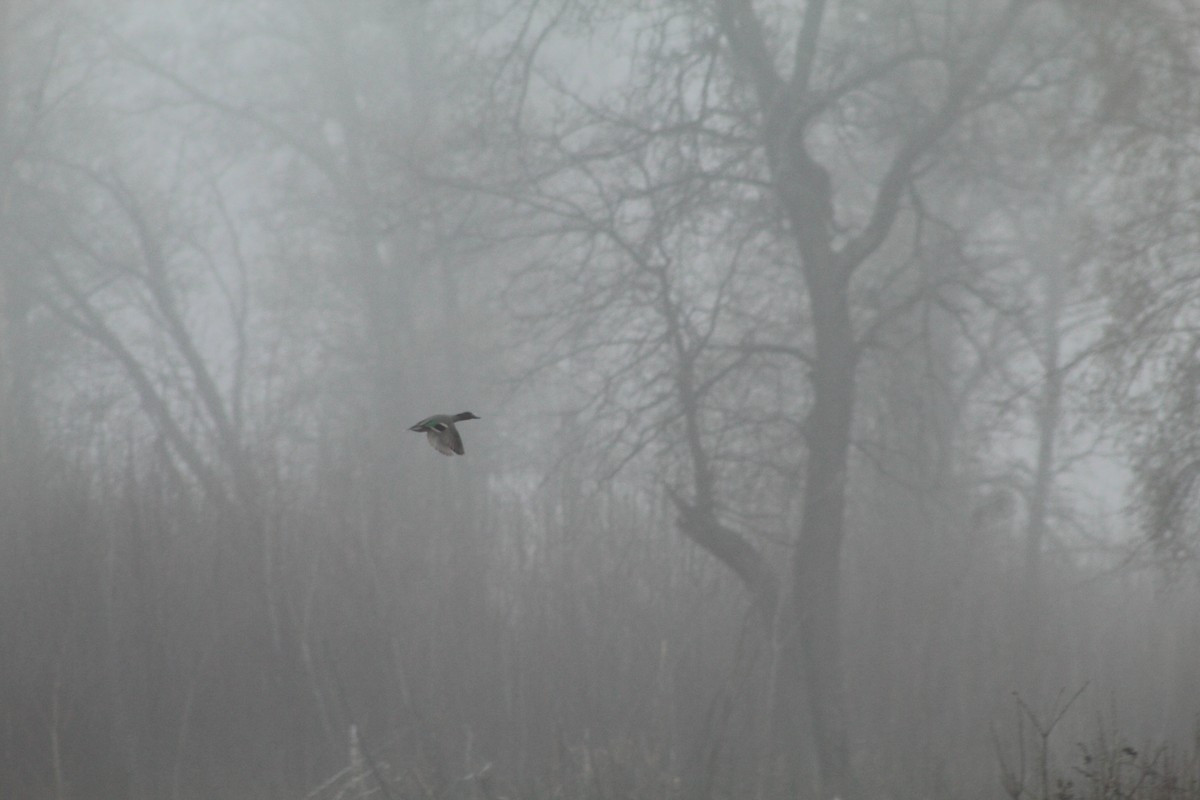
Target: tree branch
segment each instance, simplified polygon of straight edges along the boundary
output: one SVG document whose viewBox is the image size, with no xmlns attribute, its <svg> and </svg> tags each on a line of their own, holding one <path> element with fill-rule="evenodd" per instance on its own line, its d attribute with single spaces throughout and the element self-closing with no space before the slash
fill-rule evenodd
<svg viewBox="0 0 1200 800">
<path fill-rule="evenodd" d="M 837 259 L 844 270 L 853 271 L 881 246 L 889 233 L 899 212 L 905 189 L 911 180 L 918 160 L 929 151 L 961 116 L 965 102 L 971 93 L 984 79 L 997 54 L 1020 16 L 1032 0 L 1012 0 L 991 29 L 983 38 L 983 43 L 965 66 L 958 70 L 949 87 L 941 107 L 926 123 L 910 135 L 898 150 L 881 182 L 871 217 L 863 230 L 837 252 Z"/>
<path fill-rule="evenodd" d="M 716 558 L 737 575 L 752 596 L 754 604 L 765 616 L 765 622 L 771 624 L 778 594 L 778 580 L 767 565 L 760 551 L 741 534 L 721 524 L 712 513 L 698 504 L 689 503 L 668 486 L 665 490 L 680 514 L 677 525 L 682 533 Z"/>
<path fill-rule="evenodd" d="M 194 442 L 185 434 L 162 395 L 155 387 L 145 369 L 121 339 L 107 325 L 84 295 L 70 280 L 52 256 L 46 252 L 45 262 L 55 282 L 70 301 L 78 316 L 67 312 L 51 299 L 43 297 L 44 304 L 54 315 L 109 352 L 123 368 L 148 414 L 199 482 L 206 495 L 222 509 L 229 510 L 234 508 L 224 483 L 203 456 Z"/>
<path fill-rule="evenodd" d="M 819 36 L 827 4 L 826 0 L 807 0 L 804 17 L 797 41 L 792 74 L 789 81 L 788 92 L 793 108 L 801 106 L 811 80 L 812 71 L 818 47 Z"/>
<path fill-rule="evenodd" d="M 143 209 L 132 191 L 119 179 L 107 179 L 89 170 L 84 170 L 113 197 L 132 227 L 146 271 L 136 273 L 147 288 L 162 319 L 168 335 L 187 365 L 203 407 L 214 425 L 220 450 L 235 478 L 235 489 L 242 500 L 248 504 L 254 495 L 254 481 L 242 451 L 241 438 L 214 377 L 182 317 L 167 275 L 167 262 L 160 239 L 152 229 Z"/>
<path fill-rule="evenodd" d="M 761 107 L 765 109 L 771 108 L 780 92 L 785 88 L 766 43 L 765 36 L 759 19 L 754 11 L 750 0 L 718 0 L 716 7 L 720 29 L 729 43 L 735 58 L 748 72 L 759 98 Z"/>
</svg>

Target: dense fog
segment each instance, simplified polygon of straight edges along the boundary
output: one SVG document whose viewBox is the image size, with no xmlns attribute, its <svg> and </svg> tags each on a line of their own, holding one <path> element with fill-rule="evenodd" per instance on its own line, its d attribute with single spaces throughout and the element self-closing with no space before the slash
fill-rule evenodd
<svg viewBox="0 0 1200 800">
<path fill-rule="evenodd" d="M 1170 798 L 1200 798 L 1200 7 L 1167 0 L 0 0 L 0 799 L 299 800 Z"/>
</svg>

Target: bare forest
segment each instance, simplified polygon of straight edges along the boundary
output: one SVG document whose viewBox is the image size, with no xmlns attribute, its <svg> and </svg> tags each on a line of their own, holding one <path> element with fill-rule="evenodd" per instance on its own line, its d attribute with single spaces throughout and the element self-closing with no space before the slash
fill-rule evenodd
<svg viewBox="0 0 1200 800">
<path fill-rule="evenodd" d="M 0 0 L 0 800 L 951 800 L 1194 800 L 1200 797 L 1200 6 L 1191 0 Z"/>
</svg>

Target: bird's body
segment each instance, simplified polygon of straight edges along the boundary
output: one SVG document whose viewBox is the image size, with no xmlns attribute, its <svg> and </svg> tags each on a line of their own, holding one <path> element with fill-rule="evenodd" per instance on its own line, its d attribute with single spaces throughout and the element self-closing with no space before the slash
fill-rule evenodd
<svg viewBox="0 0 1200 800">
<path fill-rule="evenodd" d="M 453 415 L 445 414 L 433 415 L 413 425 L 409 430 L 416 432 L 424 432 L 432 446 L 439 452 L 446 455 L 463 455 L 465 451 L 463 445 L 461 437 L 454 423 L 479 418 L 471 412 L 461 412 Z"/>
</svg>

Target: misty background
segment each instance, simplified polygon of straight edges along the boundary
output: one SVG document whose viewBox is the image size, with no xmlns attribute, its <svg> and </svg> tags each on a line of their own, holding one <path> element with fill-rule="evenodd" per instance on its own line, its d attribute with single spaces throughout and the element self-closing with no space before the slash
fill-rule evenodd
<svg viewBox="0 0 1200 800">
<path fill-rule="evenodd" d="M 1173 0 L 0 0 L 0 798 L 883 798 L 1200 797 L 1200 214 L 1200 8 Z M 467 411 L 464 457 L 443 458 L 407 427 L 430 414 Z"/>
</svg>

